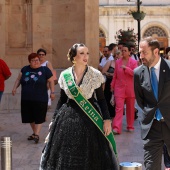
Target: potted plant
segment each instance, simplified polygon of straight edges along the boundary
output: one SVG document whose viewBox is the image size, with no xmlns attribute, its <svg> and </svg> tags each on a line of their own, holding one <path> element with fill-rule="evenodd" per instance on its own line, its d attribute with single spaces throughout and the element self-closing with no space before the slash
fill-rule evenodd
<svg viewBox="0 0 170 170">
<path fill-rule="evenodd" d="M 116 32 L 115 38 L 117 43 L 119 44 L 119 43 L 123 44 L 127 44 L 127 45 L 136 47 L 136 43 L 138 39 L 138 37 L 136 33 L 134 33 L 134 29 L 133 28 L 129 28 L 129 26 L 127 30 L 123 30 L 121 29 Z"/>
<path fill-rule="evenodd" d="M 146 14 L 147 13 L 142 12 L 144 11 L 137 12 L 139 11 L 135 11 L 129 10 L 128 13 L 130 15 L 132 15 L 135 20 L 143 20 Z"/>
</svg>

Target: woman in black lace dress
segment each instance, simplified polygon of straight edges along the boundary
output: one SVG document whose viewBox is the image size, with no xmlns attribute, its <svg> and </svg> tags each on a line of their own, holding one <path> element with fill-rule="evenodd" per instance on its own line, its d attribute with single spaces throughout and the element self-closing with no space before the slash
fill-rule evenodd
<svg viewBox="0 0 170 170">
<path fill-rule="evenodd" d="M 117 160 L 115 156 L 114 152 L 110 145 L 108 141 L 98 128 L 75 101 L 68 88 L 64 75 L 66 71 L 70 71 L 72 75 L 77 87 L 85 98 L 97 109 L 95 102 L 94 93 L 97 98 L 102 114 L 104 120 L 103 129 L 106 136 L 110 134 L 111 130 L 111 125 L 110 118 L 106 103 L 102 89 L 102 84 L 104 81 L 102 74 L 97 70 L 87 65 L 88 60 L 89 56 L 88 48 L 83 44 L 74 44 L 70 50 L 69 49 L 68 57 L 72 63 L 74 63 L 73 67 L 71 67 L 62 72 L 59 78 L 59 83 L 61 90 L 60 96 L 55 113 L 53 117 L 50 133 L 48 136 L 47 142 L 42 154 L 40 165 L 40 170 L 118 170 Z"/>
<path fill-rule="evenodd" d="M 111 89 L 111 85 L 110 85 L 112 80 L 115 67 L 115 60 L 110 60 L 112 61 L 108 61 L 105 65 L 102 70 L 102 74 L 106 76 L 106 80 L 105 84 L 104 93 L 106 101 L 110 115 L 110 117 L 114 118 L 115 116 L 115 105 L 112 105 L 110 101 L 111 101 L 112 95 Z"/>
</svg>

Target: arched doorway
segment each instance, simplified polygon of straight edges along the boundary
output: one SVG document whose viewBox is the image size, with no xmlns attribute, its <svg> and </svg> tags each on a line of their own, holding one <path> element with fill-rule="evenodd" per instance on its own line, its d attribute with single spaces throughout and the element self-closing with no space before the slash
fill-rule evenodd
<svg viewBox="0 0 170 170">
<path fill-rule="evenodd" d="M 106 37 L 104 31 L 101 29 L 99 29 L 99 48 L 100 52 L 102 52 L 104 47 L 105 45 L 106 47 Z"/>
<path fill-rule="evenodd" d="M 166 32 L 161 28 L 157 26 L 153 26 L 149 28 L 145 31 L 145 32 L 143 36 L 144 37 L 152 36 L 153 37 L 157 38 L 157 39 L 160 43 L 161 48 L 160 50 L 160 54 L 163 56 L 165 54 L 165 50 L 168 46 L 168 40 Z"/>
</svg>

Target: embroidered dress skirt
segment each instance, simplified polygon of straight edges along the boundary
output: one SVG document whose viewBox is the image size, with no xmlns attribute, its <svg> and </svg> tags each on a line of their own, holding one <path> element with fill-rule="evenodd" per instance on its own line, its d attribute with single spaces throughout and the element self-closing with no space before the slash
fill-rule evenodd
<svg viewBox="0 0 170 170">
<path fill-rule="evenodd" d="M 117 160 L 114 153 L 110 147 L 109 143 L 103 135 L 98 129 L 85 114 L 77 105 L 76 103 L 72 103 L 68 104 L 64 104 L 58 111 L 58 113 L 54 121 L 50 132 L 49 139 L 43 151 L 40 164 L 40 170 L 118 170 Z"/>
</svg>

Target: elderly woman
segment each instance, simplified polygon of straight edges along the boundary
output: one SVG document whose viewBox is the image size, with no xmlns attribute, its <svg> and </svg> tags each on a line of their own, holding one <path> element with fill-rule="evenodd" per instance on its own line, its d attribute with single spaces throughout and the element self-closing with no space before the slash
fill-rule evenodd
<svg viewBox="0 0 170 170">
<path fill-rule="evenodd" d="M 134 131 L 134 108 L 135 98 L 133 80 L 133 75 L 134 75 L 133 71 L 137 66 L 137 61 L 131 58 L 130 55 L 130 47 L 126 45 L 123 45 L 122 50 L 122 58 L 116 61 L 114 75 L 111 84 L 111 89 L 114 93 L 116 105 L 116 114 L 112 124 L 113 128 L 113 133 L 116 134 L 120 134 L 122 131 L 122 125 L 123 115 L 124 105 L 126 101 L 126 109 L 127 127 L 127 131 L 130 132 Z"/>
<path fill-rule="evenodd" d="M 31 65 L 24 66 L 21 70 L 15 82 L 12 92 L 13 95 L 15 95 L 17 87 L 21 84 L 21 111 L 22 123 L 30 123 L 33 133 L 32 135 L 28 137 L 28 140 L 34 140 L 36 144 L 37 143 L 39 142 L 39 135 L 42 125 L 43 121 L 44 123 L 47 111 L 48 96 L 47 91 L 47 82 L 49 82 L 49 86 L 51 91 L 51 95 L 50 96 L 53 101 L 54 97 L 54 83 L 51 70 L 47 67 L 42 67 L 40 63 L 40 59 L 37 53 L 32 53 L 28 56 L 28 60 L 30 64 Z"/>
</svg>

